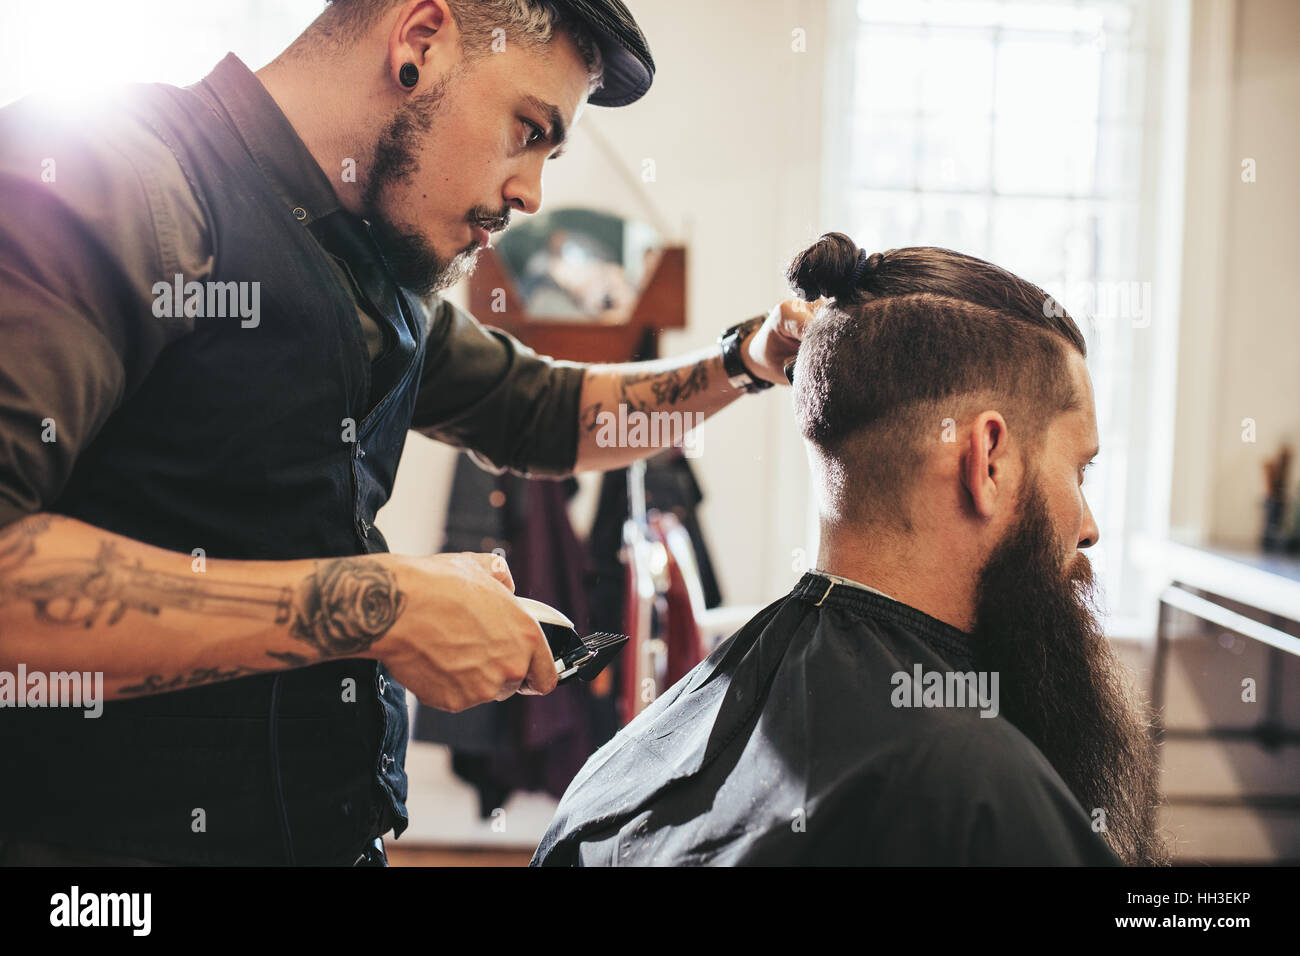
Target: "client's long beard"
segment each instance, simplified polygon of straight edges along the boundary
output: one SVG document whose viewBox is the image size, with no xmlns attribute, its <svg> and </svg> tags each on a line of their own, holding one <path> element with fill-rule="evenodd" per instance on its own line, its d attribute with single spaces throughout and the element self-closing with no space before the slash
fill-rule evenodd
<svg viewBox="0 0 1300 956">
<path fill-rule="evenodd" d="M 1089 560 L 1080 552 L 1066 568 L 1055 547 L 1045 501 L 1035 481 L 1022 498 L 1022 519 L 993 553 L 980 574 L 976 599 L 975 641 L 980 669 L 999 672 L 1002 713 L 1041 750 L 1094 821 L 1104 821 L 1103 837 L 1125 864 L 1168 863 L 1168 850 L 1156 832 L 1156 812 L 1160 799 L 1157 749 L 1151 737 L 1149 716 L 1131 701 L 1125 671 L 1105 637 L 1095 610 L 1096 584 Z"/>
</svg>

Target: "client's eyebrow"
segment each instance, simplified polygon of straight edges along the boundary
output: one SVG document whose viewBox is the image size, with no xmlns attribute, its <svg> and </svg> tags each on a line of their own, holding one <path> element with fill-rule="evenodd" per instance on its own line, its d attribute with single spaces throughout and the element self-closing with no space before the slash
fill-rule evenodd
<svg viewBox="0 0 1300 956">
<path fill-rule="evenodd" d="M 547 139 L 556 150 L 549 158 L 557 159 L 565 153 L 563 146 L 567 138 L 567 127 L 557 106 L 530 94 L 526 94 L 524 98 L 529 104 L 546 116 L 548 123 L 546 134 Z"/>
</svg>

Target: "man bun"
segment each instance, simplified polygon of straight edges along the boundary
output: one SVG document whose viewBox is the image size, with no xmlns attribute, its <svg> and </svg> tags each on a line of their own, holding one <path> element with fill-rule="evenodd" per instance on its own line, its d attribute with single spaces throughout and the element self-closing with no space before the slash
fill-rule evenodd
<svg viewBox="0 0 1300 956">
<path fill-rule="evenodd" d="M 868 254 L 844 233 L 832 232 L 823 235 L 813 244 L 798 254 L 787 269 L 786 277 L 791 287 L 807 302 L 824 297 L 831 297 L 841 301 L 856 299 L 862 295 L 883 258 L 881 253 Z"/>
</svg>

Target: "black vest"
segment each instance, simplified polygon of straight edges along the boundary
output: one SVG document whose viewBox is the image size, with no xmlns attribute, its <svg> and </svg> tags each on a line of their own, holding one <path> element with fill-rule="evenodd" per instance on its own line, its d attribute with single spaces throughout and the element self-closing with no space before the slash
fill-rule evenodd
<svg viewBox="0 0 1300 956">
<path fill-rule="evenodd" d="M 195 330 L 168 345 L 139 389 L 130 395 L 79 459 L 65 492 L 47 509 L 168 550 L 231 559 L 323 558 L 387 551 L 373 518 L 389 496 L 415 401 L 427 333 L 422 309 L 403 291 L 386 317 L 390 351 L 371 367 L 354 301 L 318 243 L 255 164 L 238 135 L 216 114 L 199 88 L 135 87 L 126 107 L 139 112 L 172 148 L 202 205 L 214 245 L 213 281 L 260 282 L 260 322 L 246 329 L 238 317 L 197 319 Z M 77 709 L 9 710 L 0 724 L 0 831 L 50 843 L 183 864 L 350 864 L 386 829 L 405 830 L 407 712 L 404 689 L 375 661 L 349 659 L 107 704 L 97 720 Z M 129 607 L 103 640 L 123 640 L 147 611 Z M 356 442 L 345 441 L 344 422 L 354 420 Z M 349 678 L 355 684 L 355 702 L 345 693 Z"/>
</svg>

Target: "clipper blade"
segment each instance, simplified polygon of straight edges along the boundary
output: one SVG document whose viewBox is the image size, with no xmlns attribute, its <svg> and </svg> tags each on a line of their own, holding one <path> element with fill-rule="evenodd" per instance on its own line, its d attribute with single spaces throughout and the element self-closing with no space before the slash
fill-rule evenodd
<svg viewBox="0 0 1300 956">
<path fill-rule="evenodd" d="M 627 635 L 605 632 L 597 632 L 580 639 L 582 647 L 569 654 L 561 661 L 557 661 L 557 670 L 563 665 L 560 675 L 560 683 L 575 676 L 589 683 L 609 664 L 629 640 Z"/>
</svg>

